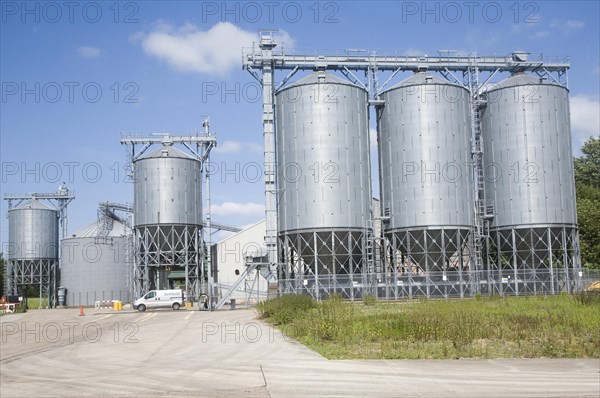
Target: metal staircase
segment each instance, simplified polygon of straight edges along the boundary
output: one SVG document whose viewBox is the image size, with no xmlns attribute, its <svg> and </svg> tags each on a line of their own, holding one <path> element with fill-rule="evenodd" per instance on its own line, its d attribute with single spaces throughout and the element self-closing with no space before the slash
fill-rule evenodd
<svg viewBox="0 0 600 398">
<path fill-rule="evenodd" d="M 245 270 L 239 277 L 236 282 L 232 285 L 230 287 L 217 303 L 214 309 L 216 310 L 220 308 L 231 296 L 238 288 L 241 284 L 245 282 L 252 272 L 257 269 L 261 265 L 265 265 L 265 269 L 269 267 L 265 264 L 255 263 L 248 263 Z"/>
</svg>

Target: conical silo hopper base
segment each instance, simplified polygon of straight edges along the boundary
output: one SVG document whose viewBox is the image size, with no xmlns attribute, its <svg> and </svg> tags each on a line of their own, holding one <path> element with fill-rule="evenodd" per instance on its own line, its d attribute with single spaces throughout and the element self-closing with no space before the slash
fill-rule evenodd
<svg viewBox="0 0 600 398">
<path fill-rule="evenodd" d="M 281 273 L 284 279 L 306 276 L 315 277 L 331 275 L 349 275 L 361 273 L 364 261 L 363 256 L 363 232 L 346 230 L 336 231 L 324 231 L 304 231 L 280 235 L 280 242 L 284 250 L 284 266 Z"/>
<path fill-rule="evenodd" d="M 432 279 L 443 277 L 442 271 L 452 272 L 467 268 L 468 263 L 463 260 L 462 249 L 467 246 L 467 241 L 470 230 L 446 229 L 443 230 L 421 230 L 396 232 L 388 236 L 393 251 L 396 257 L 400 259 L 402 269 L 399 272 L 423 276 L 427 274 Z"/>
<path fill-rule="evenodd" d="M 574 226 L 547 226 L 543 227 L 522 228 L 495 230 L 491 231 L 492 253 L 496 275 L 491 276 L 495 282 L 497 291 L 508 294 L 529 294 L 569 292 L 577 288 L 578 278 L 577 249 L 575 244 L 577 232 Z"/>
</svg>

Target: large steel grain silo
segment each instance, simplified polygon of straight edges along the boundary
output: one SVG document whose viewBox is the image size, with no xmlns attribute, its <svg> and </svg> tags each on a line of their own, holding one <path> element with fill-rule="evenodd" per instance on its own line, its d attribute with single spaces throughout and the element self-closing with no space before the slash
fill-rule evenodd
<svg viewBox="0 0 600 398">
<path fill-rule="evenodd" d="M 149 289 L 174 287 L 175 279 L 184 280 L 195 290 L 195 284 L 199 282 L 202 246 L 201 234 L 202 224 L 202 174 L 200 161 L 166 143 L 150 155 L 134 160 L 134 238 L 135 252 L 134 295 L 141 295 Z"/>
<path fill-rule="evenodd" d="M 482 130 L 486 184 L 486 199 L 488 207 L 492 211 L 491 230 L 495 264 L 499 289 L 510 293 L 571 290 L 575 271 L 579 266 L 577 243 L 576 211 L 568 91 L 565 87 L 518 72 L 486 92 L 486 105 L 482 111 Z"/>
<path fill-rule="evenodd" d="M 285 265 L 280 276 L 284 279 L 338 275 L 351 275 L 364 269 L 364 232 L 369 227 L 371 194 L 367 91 L 348 81 L 324 72 L 316 72 L 278 91 L 275 98 L 278 208 L 278 235 Z"/>
<path fill-rule="evenodd" d="M 37 284 L 40 288 L 40 298 L 46 297 L 51 305 L 54 298 L 56 275 L 56 270 L 58 259 L 59 227 L 59 215 L 58 210 L 35 199 L 30 199 L 8 210 L 9 226 L 8 265 L 8 273 L 7 277 L 9 281 L 14 281 L 9 288 L 10 293 L 22 293 L 23 286 L 16 286 L 20 284 L 26 285 Z"/>
<path fill-rule="evenodd" d="M 105 220 L 101 219 L 61 241 L 60 270 L 60 285 L 66 289 L 66 306 L 94 305 L 95 301 L 104 300 L 117 300 L 129 302 L 131 291 L 131 258 L 130 245 L 131 229 L 118 219 Z M 109 224 L 110 228 L 106 231 L 101 230 L 105 227 L 101 224 Z"/>
<path fill-rule="evenodd" d="M 463 294 L 462 272 L 469 266 L 468 244 L 473 224 L 472 173 L 470 167 L 470 144 L 469 93 L 465 88 L 420 71 L 382 94 L 383 106 L 378 112 L 380 169 L 382 208 L 384 215 L 389 216 L 384 226 L 393 278 L 409 278 L 409 284 L 422 278 L 423 283 L 415 283 L 413 290 L 401 294 L 441 294 L 436 289 L 435 281 L 444 281 L 452 275 L 459 279 L 452 294 Z"/>
</svg>

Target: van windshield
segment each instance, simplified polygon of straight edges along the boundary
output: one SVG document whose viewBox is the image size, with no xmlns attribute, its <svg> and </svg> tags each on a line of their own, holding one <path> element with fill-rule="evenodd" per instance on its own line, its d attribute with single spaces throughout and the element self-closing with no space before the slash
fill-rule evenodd
<svg viewBox="0 0 600 398">
<path fill-rule="evenodd" d="M 146 299 L 150 299 L 155 297 L 156 293 L 157 292 L 152 291 L 148 293 L 144 298 Z"/>
</svg>

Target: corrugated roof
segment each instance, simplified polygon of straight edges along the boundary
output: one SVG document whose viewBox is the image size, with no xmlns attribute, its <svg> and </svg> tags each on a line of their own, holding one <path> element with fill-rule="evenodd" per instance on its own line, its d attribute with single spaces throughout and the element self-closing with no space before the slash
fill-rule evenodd
<svg viewBox="0 0 600 398">
<path fill-rule="evenodd" d="M 180 150 L 172 146 L 168 145 L 163 145 L 162 147 L 153 152 L 149 155 L 142 158 L 142 159 L 155 158 L 161 158 L 165 157 L 178 158 L 193 159 L 193 158 Z"/>
<path fill-rule="evenodd" d="M 48 210 L 57 211 L 57 209 L 45 203 L 39 201 L 35 199 L 31 199 L 20 204 L 12 209 L 10 210 L 31 209 Z"/>
<path fill-rule="evenodd" d="M 340 84 L 347 85 L 363 89 L 359 86 L 346 79 L 343 79 L 339 77 L 329 73 L 320 71 L 314 73 L 299 80 L 283 88 L 278 91 L 282 91 L 289 88 L 294 87 L 305 85 L 324 84 Z"/>
<path fill-rule="evenodd" d="M 417 73 L 395 85 L 387 90 L 388 91 L 402 87 L 431 84 L 437 84 L 450 85 L 457 86 L 463 88 L 461 85 L 457 84 L 430 74 L 426 72 L 417 72 Z"/>
<path fill-rule="evenodd" d="M 80 230 L 70 236 L 72 238 L 92 238 L 97 236 L 100 229 L 100 221 L 96 221 Z M 112 230 L 108 233 L 107 237 L 119 237 L 124 235 L 127 233 L 127 229 L 124 224 L 117 220 L 113 220 L 112 226 Z"/>
<path fill-rule="evenodd" d="M 250 229 L 254 228 L 261 224 L 266 224 L 266 221 L 267 220 L 263 219 L 259 221 L 244 228 L 240 231 L 233 234 L 219 241 L 214 243 L 216 246 L 216 244 L 220 244 L 228 240 L 230 240 L 235 239 L 238 235 L 246 232 Z"/>
</svg>

